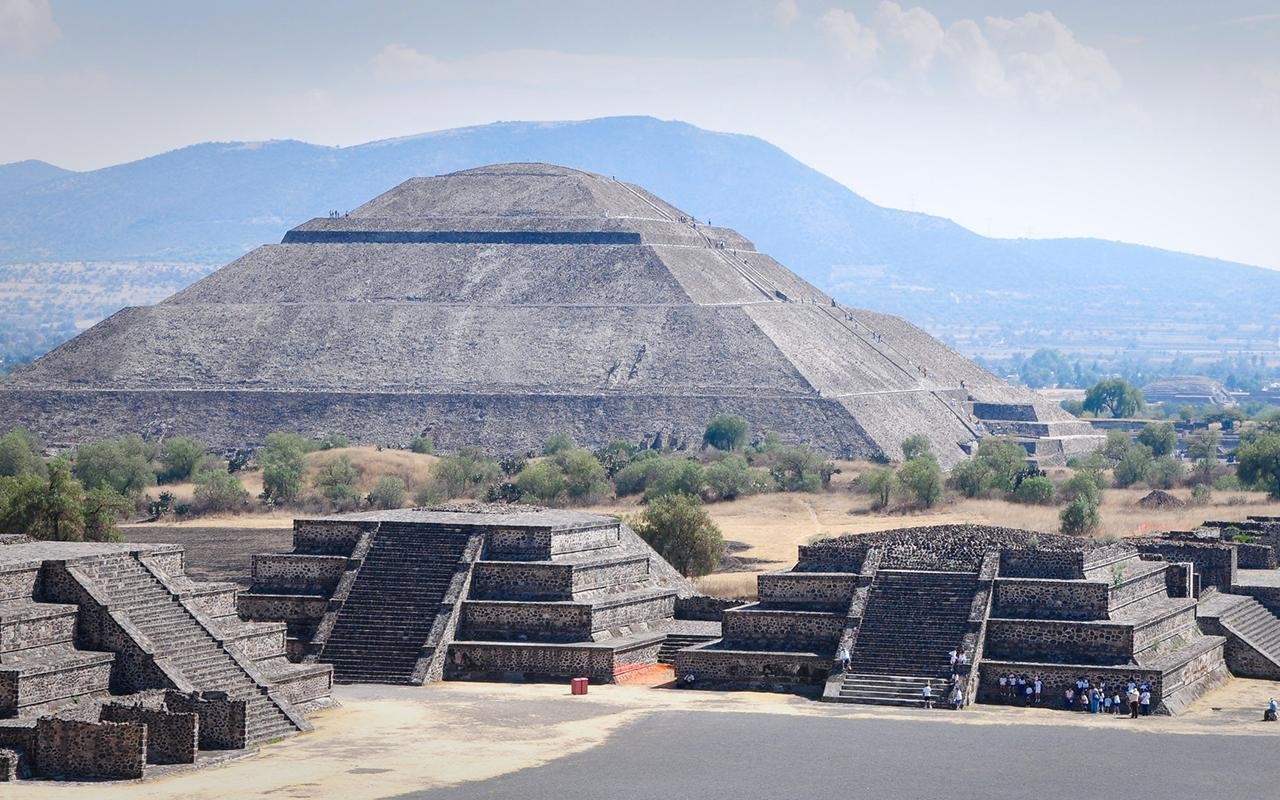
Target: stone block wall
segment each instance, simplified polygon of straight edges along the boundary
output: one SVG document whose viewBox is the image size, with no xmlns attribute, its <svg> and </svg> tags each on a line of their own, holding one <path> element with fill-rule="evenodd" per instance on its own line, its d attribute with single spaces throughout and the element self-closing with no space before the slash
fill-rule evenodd
<svg viewBox="0 0 1280 800">
<path fill-rule="evenodd" d="M 518 633 L 540 641 L 555 642 L 581 641 L 590 637 L 592 630 L 592 609 L 588 603 L 566 603 L 503 601 L 469 601 L 462 602 L 459 626 L 467 639 L 493 639 L 500 640 L 512 638 Z"/>
<path fill-rule="evenodd" d="M 258 585 L 292 589 L 310 593 L 326 594 L 331 592 L 347 568 L 348 560 L 345 555 L 282 553 L 263 553 L 253 555 L 252 568 L 252 579 Z"/>
<path fill-rule="evenodd" d="M 479 561 L 473 568 L 470 596 L 475 599 L 563 600 L 571 598 L 573 589 L 573 565 L 565 563 L 525 562 L 511 561 Z"/>
<path fill-rule="evenodd" d="M 40 569 L 39 564 L 7 568 L 0 572 L 0 600 L 19 599 L 31 599 L 34 594 Z"/>
<path fill-rule="evenodd" d="M 100 722 L 136 722 L 146 726 L 146 762 L 152 764 L 187 764 L 195 762 L 198 744 L 198 716 L 194 713 L 171 712 L 166 710 L 119 703 L 110 703 L 103 706 L 100 712 Z"/>
<path fill-rule="evenodd" d="M 1155 651 L 1162 652 L 1168 648 L 1168 639 L 1181 633 L 1198 632 L 1196 625 L 1196 614 L 1194 605 L 1189 605 L 1185 608 L 1178 609 L 1153 618 L 1134 628 L 1134 653 L 1145 650 L 1156 644 L 1161 644 Z"/>
<path fill-rule="evenodd" d="M 24 614 L 8 617 L 0 616 L 0 653 L 12 652 L 28 648 L 63 642 L 71 642 L 74 637 L 76 622 L 76 609 L 69 606 L 47 604 L 33 605 Z"/>
<path fill-rule="evenodd" d="M 987 659 L 979 667 L 979 683 L 977 699 L 982 702 L 997 703 L 1005 702 L 1000 694 L 999 681 L 1000 674 L 1040 675 L 1043 681 L 1042 706 L 1052 708 L 1063 708 L 1064 691 L 1069 687 L 1075 690 L 1075 681 L 1081 677 L 1086 677 L 1093 682 L 1104 681 L 1110 686 L 1133 680 L 1138 683 L 1148 682 L 1152 685 L 1153 705 L 1156 698 L 1162 697 L 1162 671 L 1124 665 L 1118 666 L 1091 665 L 1087 666 L 1040 663 L 1032 661 L 1008 661 Z"/>
<path fill-rule="evenodd" d="M 743 605 L 743 601 L 707 596 L 696 595 L 688 597 L 677 597 L 674 606 L 675 619 L 705 621 L 721 621 L 723 613 L 729 609 Z"/>
<path fill-rule="evenodd" d="M 36 722 L 36 743 L 33 761 L 36 774 L 45 777 L 139 779 L 143 776 L 146 761 L 147 727 L 137 722 L 90 722 L 43 717 Z"/>
<path fill-rule="evenodd" d="M 718 687 L 793 690 L 803 687 L 822 687 L 832 667 L 832 656 L 805 656 L 780 652 L 741 650 L 725 646 L 704 645 L 677 651 L 673 658 L 679 686 L 713 685 Z M 694 679 L 690 684 L 685 681 L 690 675 Z"/>
<path fill-rule="evenodd" d="M 1065 580 L 1026 578 L 1002 578 L 995 580 L 993 613 L 999 617 L 1033 619 L 1100 620 L 1108 618 L 1109 600 L 1109 588 L 1106 583 L 1095 581 Z"/>
<path fill-rule="evenodd" d="M 1065 580 L 1080 579 L 1084 578 L 1084 553 L 1080 551 L 1045 551 L 1030 549 L 1001 549 L 999 577 L 1046 578 Z"/>
<path fill-rule="evenodd" d="M 1239 543 L 1235 545 L 1237 552 L 1237 566 L 1242 569 L 1277 569 L 1277 558 L 1275 550 L 1269 545 L 1254 543 Z"/>
<path fill-rule="evenodd" d="M 846 622 L 846 614 L 762 609 L 757 603 L 725 612 L 722 622 L 725 647 L 767 650 L 802 650 L 818 652 L 828 656 L 833 655 Z"/>
<path fill-rule="evenodd" d="M 1170 563 L 1187 562 L 1194 564 L 1195 570 L 1200 577 L 1200 590 L 1213 586 L 1230 593 L 1235 582 L 1238 564 L 1236 548 L 1231 545 L 1147 538 L 1133 542 L 1144 557 L 1160 559 Z"/>
<path fill-rule="evenodd" d="M 16 781 L 19 777 L 19 767 L 20 757 L 18 752 L 14 750 L 0 748 L 0 782 L 11 782 Z"/>
<path fill-rule="evenodd" d="M 596 682 L 610 682 L 614 676 L 614 650 L 606 646 L 544 644 L 540 646 L 527 643 L 516 644 L 456 642 L 450 646 L 445 675 L 451 677 L 494 675 L 515 675 L 531 678 L 587 677 Z"/>
<path fill-rule="evenodd" d="M 761 601 L 771 604 L 804 604 L 837 607 L 845 610 L 858 585 L 858 573 L 776 572 L 762 574 L 757 577 L 758 593 Z"/>
<path fill-rule="evenodd" d="M 1022 620 L 990 619 L 987 624 L 986 656 L 993 659 L 1076 664 L 1116 664 L 1128 662 L 1134 650 L 1134 638 L 1133 627 L 1129 625 L 1095 622 L 1090 623 L 1046 620 Z"/>
<path fill-rule="evenodd" d="M 351 552 L 363 531 L 376 527 L 376 523 L 312 520 L 295 520 L 293 538 L 294 547 L 297 552 L 320 554 L 347 555 Z"/>
<path fill-rule="evenodd" d="M 167 691 L 164 698 L 164 705 L 170 712 L 180 714 L 194 714 L 198 719 L 198 748 L 205 750 L 243 749 L 247 744 L 247 730 L 246 701 L 230 699 L 222 692 L 196 692 L 188 693 Z"/>
<path fill-rule="evenodd" d="M 1113 611 L 1147 597 L 1168 593 L 1169 587 L 1166 572 L 1172 567 L 1161 563 L 1140 561 L 1124 564 L 1122 569 L 1113 572 L 1113 578 L 1109 591 L 1109 608 Z"/>
<path fill-rule="evenodd" d="M 21 673 L 14 671 L 0 671 L 0 715 L 16 715 L 24 708 L 43 705 L 65 699 L 98 693 L 104 693 L 111 682 L 113 674 L 113 658 L 111 653 L 96 654 L 92 663 L 81 662 L 73 664 L 51 664 L 47 669 L 37 672 L 31 669 Z"/>
</svg>

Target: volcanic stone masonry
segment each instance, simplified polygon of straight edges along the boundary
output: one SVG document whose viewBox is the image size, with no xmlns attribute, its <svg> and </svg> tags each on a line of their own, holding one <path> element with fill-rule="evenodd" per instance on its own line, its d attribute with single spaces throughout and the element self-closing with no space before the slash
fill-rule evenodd
<svg viewBox="0 0 1280 800">
<path fill-rule="evenodd" d="M 724 611 L 722 638 L 678 650 L 673 658 L 681 686 L 808 692 L 828 701 L 919 706 L 926 683 L 940 699 L 949 695 L 955 675 L 967 701 L 1003 702 L 998 677 L 1012 673 L 1042 676 L 1048 697 L 1057 698 L 1081 676 L 1114 684 L 1130 680 L 1151 683 L 1156 713 L 1175 713 L 1230 674 L 1280 679 L 1280 619 L 1249 594 L 1280 586 L 1280 571 L 1273 569 L 1197 593 L 1196 564 L 1207 560 L 1198 552 L 1182 559 L 1187 549 L 1224 554 L 1234 577 L 1234 543 L 1172 540 L 1171 551 L 1144 541 L 1101 544 L 1078 538 L 992 527 L 942 526 L 838 537 L 799 547 L 799 561 L 791 570 L 759 576 L 759 601 Z M 964 655 L 963 664 L 953 668 L 948 654 L 953 649 Z M 846 650 L 852 659 L 846 671 L 835 657 Z"/>
<path fill-rule="evenodd" d="M 285 624 L 278 622 L 244 622 L 236 615 L 236 584 L 194 582 L 184 575 L 184 551 L 177 546 L 50 542 L 31 542 L 15 535 L 0 538 L 0 781 L 23 773 L 39 777 L 88 778 L 138 778 L 149 764 L 193 763 L 200 751 L 241 749 L 310 729 L 303 712 L 327 703 L 332 681 L 331 666 L 291 663 L 285 656 Z"/>
<path fill-rule="evenodd" d="M 1015 435 L 1042 466 L 1089 453 L 1102 442 L 1087 424 L 986 372 L 903 319 L 838 304 L 729 229 L 707 226 L 636 186 L 549 164 L 505 164 L 405 182 L 343 217 L 316 219 L 296 227 L 278 244 L 262 246 L 155 306 L 124 309 L 0 383 L 0 418 L 30 427 L 55 446 L 118 434 L 193 434 L 219 449 L 254 446 L 280 428 L 314 436 L 337 432 L 361 442 L 402 445 L 425 433 L 444 451 L 472 444 L 496 452 L 525 451 L 561 431 L 592 447 L 617 439 L 679 447 L 698 443 L 707 420 L 719 413 L 740 413 L 757 432 L 776 431 L 786 441 L 812 444 L 837 457 L 898 457 L 905 437 L 923 433 L 944 465 L 956 463 L 976 439 L 989 434 Z"/>
</svg>

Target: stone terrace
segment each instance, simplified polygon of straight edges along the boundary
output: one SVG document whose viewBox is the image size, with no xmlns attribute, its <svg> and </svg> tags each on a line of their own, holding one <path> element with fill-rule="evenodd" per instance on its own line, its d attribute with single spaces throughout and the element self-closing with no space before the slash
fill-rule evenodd
<svg viewBox="0 0 1280 800">
<path fill-rule="evenodd" d="M 199 750 L 239 749 L 309 729 L 302 711 L 327 700 L 332 678 L 328 666 L 290 664 L 284 656 L 284 624 L 242 622 L 235 612 L 236 585 L 194 582 L 184 575 L 183 549 L 170 545 L 37 542 L 16 541 L 0 548 L 0 748 L 17 751 L 25 771 L 38 776 L 83 777 L 140 777 L 147 764 L 193 763 Z"/>
<path fill-rule="evenodd" d="M 999 701 L 998 677 L 1011 672 L 1042 675 L 1051 697 L 1083 675 L 1113 680 L 1130 677 L 1152 682 L 1159 712 L 1174 714 L 1202 692 L 1227 678 L 1223 637 L 1199 626 L 1190 565 L 1143 560 L 1136 549 L 1124 543 L 1098 544 L 1085 539 L 986 526 L 949 525 L 895 530 L 827 539 L 799 548 L 800 559 L 792 570 L 759 576 L 760 601 L 725 611 L 722 640 L 678 650 L 674 660 L 683 685 L 822 692 L 825 700 L 899 705 L 918 704 L 926 683 L 941 697 L 954 688 L 947 650 L 958 649 L 969 663 L 955 669 L 966 700 Z M 852 663 L 846 673 L 833 661 L 840 649 L 848 649 Z M 1238 617 L 1255 626 L 1255 617 L 1238 608 Z"/>
<path fill-rule="evenodd" d="M 582 676 L 608 682 L 631 670 L 656 664 L 664 644 L 689 644 L 719 635 L 715 622 L 676 619 L 679 605 L 697 606 L 692 586 L 626 527 L 610 517 L 529 507 L 476 505 L 357 514 L 295 522 L 293 553 L 262 554 L 254 558 L 254 587 L 240 598 L 240 613 L 251 619 L 283 616 L 290 623 L 290 652 L 296 660 L 335 664 L 337 681 L 419 683 L 435 680 L 502 677 L 555 678 Z"/>
</svg>

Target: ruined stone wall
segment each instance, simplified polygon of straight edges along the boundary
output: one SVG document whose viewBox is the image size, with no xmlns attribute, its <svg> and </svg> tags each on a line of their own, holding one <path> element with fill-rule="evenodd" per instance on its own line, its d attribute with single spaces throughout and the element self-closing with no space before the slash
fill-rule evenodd
<svg viewBox="0 0 1280 800">
<path fill-rule="evenodd" d="M 591 620 L 591 631 L 614 629 L 632 624 L 673 617 L 676 596 L 672 594 L 652 595 L 642 599 L 631 597 L 619 600 L 601 600 L 592 603 Z"/>
<path fill-rule="evenodd" d="M 311 520 L 295 520 L 293 538 L 295 550 L 302 553 L 344 555 L 349 554 L 364 531 L 376 527 L 373 523 Z"/>
<path fill-rule="evenodd" d="M 36 774 L 45 777 L 140 779 L 143 775 L 146 761 L 147 727 L 135 722 L 90 722 L 43 717 L 37 721 L 35 751 L 33 761 Z"/>
<path fill-rule="evenodd" d="M 0 570 L 0 600 L 27 598 L 33 597 L 40 568 L 38 564 Z"/>
<path fill-rule="evenodd" d="M 203 750 L 244 749 L 247 741 L 247 724 L 246 701 L 229 699 L 224 692 L 196 692 L 188 693 L 167 691 L 164 700 L 165 707 L 171 712 L 179 714 L 194 714 L 198 719 L 198 747 Z"/>
<path fill-rule="evenodd" d="M 0 673 L 0 715 L 12 715 L 25 707 L 36 706 L 85 695 L 105 692 L 113 677 L 113 657 L 108 653 L 103 655 L 93 663 L 53 664 L 46 671 L 21 673 L 15 672 Z"/>
<path fill-rule="evenodd" d="M 1080 579 L 1084 578 L 1084 554 L 1080 551 L 1042 551 L 1034 549 L 1002 549 L 1000 556 L 1000 577 L 1029 578 L 1047 578 L 1065 580 Z"/>
<path fill-rule="evenodd" d="M 1211 586 L 1229 592 L 1235 582 L 1237 566 L 1237 553 L 1234 547 L 1218 544 L 1197 543 L 1149 538 L 1135 540 L 1134 544 L 1144 557 L 1156 557 L 1168 562 L 1191 562 L 1200 578 L 1200 586 L 1202 590 Z"/>
<path fill-rule="evenodd" d="M 675 619 L 705 621 L 720 621 L 725 611 L 742 605 L 744 601 L 707 596 L 696 595 L 689 597 L 677 597 L 674 606 Z"/>
<path fill-rule="evenodd" d="M 71 642 L 74 636 L 76 621 L 76 609 L 63 608 L 56 606 L 48 605 L 43 607 L 34 606 L 26 616 L 15 616 L 11 618 L 0 617 L 0 653 L 16 651 L 30 647 L 61 642 Z"/>
<path fill-rule="evenodd" d="M 1164 645 L 1164 640 L 1175 634 L 1188 631 L 1194 628 L 1196 623 L 1196 617 L 1194 605 L 1184 609 L 1180 609 L 1151 620 L 1135 627 L 1134 632 L 1134 651 L 1144 650 L 1158 642 Z M 1155 648 L 1159 651 L 1163 648 Z"/>
<path fill-rule="evenodd" d="M 1124 565 L 1124 568 L 1113 573 L 1118 579 L 1118 583 L 1113 579 L 1109 592 L 1109 606 L 1114 610 L 1138 601 L 1146 597 L 1166 593 L 1169 589 L 1169 581 L 1166 573 L 1174 567 L 1170 565 L 1157 564 L 1153 562 L 1139 562 Z"/>
<path fill-rule="evenodd" d="M 1276 569 L 1278 565 L 1275 550 L 1269 545 L 1254 543 L 1236 543 L 1235 547 L 1237 552 L 1237 567 L 1243 569 Z"/>
<path fill-rule="evenodd" d="M 539 641 L 573 642 L 590 638 L 592 627 L 592 610 L 589 604 L 571 603 L 484 601 L 464 601 L 462 605 L 459 625 L 466 638 L 483 640 L 490 639 L 505 640 L 527 635 Z"/>
<path fill-rule="evenodd" d="M 108 703 L 101 708 L 100 722 L 134 722 L 146 725 L 146 762 L 152 764 L 187 764 L 195 762 L 198 744 L 198 716 L 194 713 L 182 713 L 119 703 Z"/>
<path fill-rule="evenodd" d="M 614 673 L 614 651 L 607 646 L 539 645 L 525 643 L 505 645 L 493 643 L 454 642 L 450 647 L 445 673 L 447 677 L 520 674 L 529 677 L 587 677 L 596 682 L 610 682 Z"/>
</svg>

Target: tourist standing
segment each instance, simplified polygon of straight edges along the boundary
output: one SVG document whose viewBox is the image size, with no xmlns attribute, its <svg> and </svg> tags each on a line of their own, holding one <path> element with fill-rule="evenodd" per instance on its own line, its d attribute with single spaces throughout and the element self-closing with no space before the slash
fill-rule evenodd
<svg viewBox="0 0 1280 800">
<path fill-rule="evenodd" d="M 1146 688 L 1140 694 L 1140 698 L 1141 712 L 1143 716 L 1150 716 L 1151 696 L 1151 692 L 1149 688 Z"/>
<path fill-rule="evenodd" d="M 1130 688 L 1127 693 L 1127 700 L 1130 707 L 1130 719 L 1137 719 L 1139 715 L 1140 694 L 1134 685 L 1130 683 Z"/>
<path fill-rule="evenodd" d="M 1043 681 L 1041 676 L 1037 674 L 1034 679 L 1033 683 L 1034 695 L 1034 701 L 1036 705 L 1040 705 L 1042 697 Z"/>
<path fill-rule="evenodd" d="M 838 652 L 837 656 L 841 663 L 841 667 L 842 671 L 848 671 L 851 663 L 851 655 L 847 647 L 848 646 L 842 646 Z"/>
<path fill-rule="evenodd" d="M 1112 700 L 1112 713 L 1117 714 L 1121 713 L 1122 705 L 1122 698 L 1118 688 L 1114 694 Z"/>
<path fill-rule="evenodd" d="M 1069 686 L 1064 693 L 1064 709 L 1069 711 L 1074 709 L 1074 692 Z"/>
<path fill-rule="evenodd" d="M 1108 715 L 1112 714 L 1112 705 L 1113 701 L 1111 695 L 1108 694 L 1104 696 L 1103 702 L 1104 713 Z"/>
<path fill-rule="evenodd" d="M 926 682 L 922 691 L 923 707 L 927 709 L 932 709 L 933 707 L 934 699 L 932 689 L 930 684 Z"/>
<path fill-rule="evenodd" d="M 964 703 L 964 694 L 961 686 L 957 685 L 954 689 L 952 698 L 954 710 L 962 710 Z"/>
<path fill-rule="evenodd" d="M 1000 692 L 1001 696 L 1007 699 L 1010 695 L 1008 689 L 1008 677 L 1002 674 L 999 678 Z"/>
</svg>

